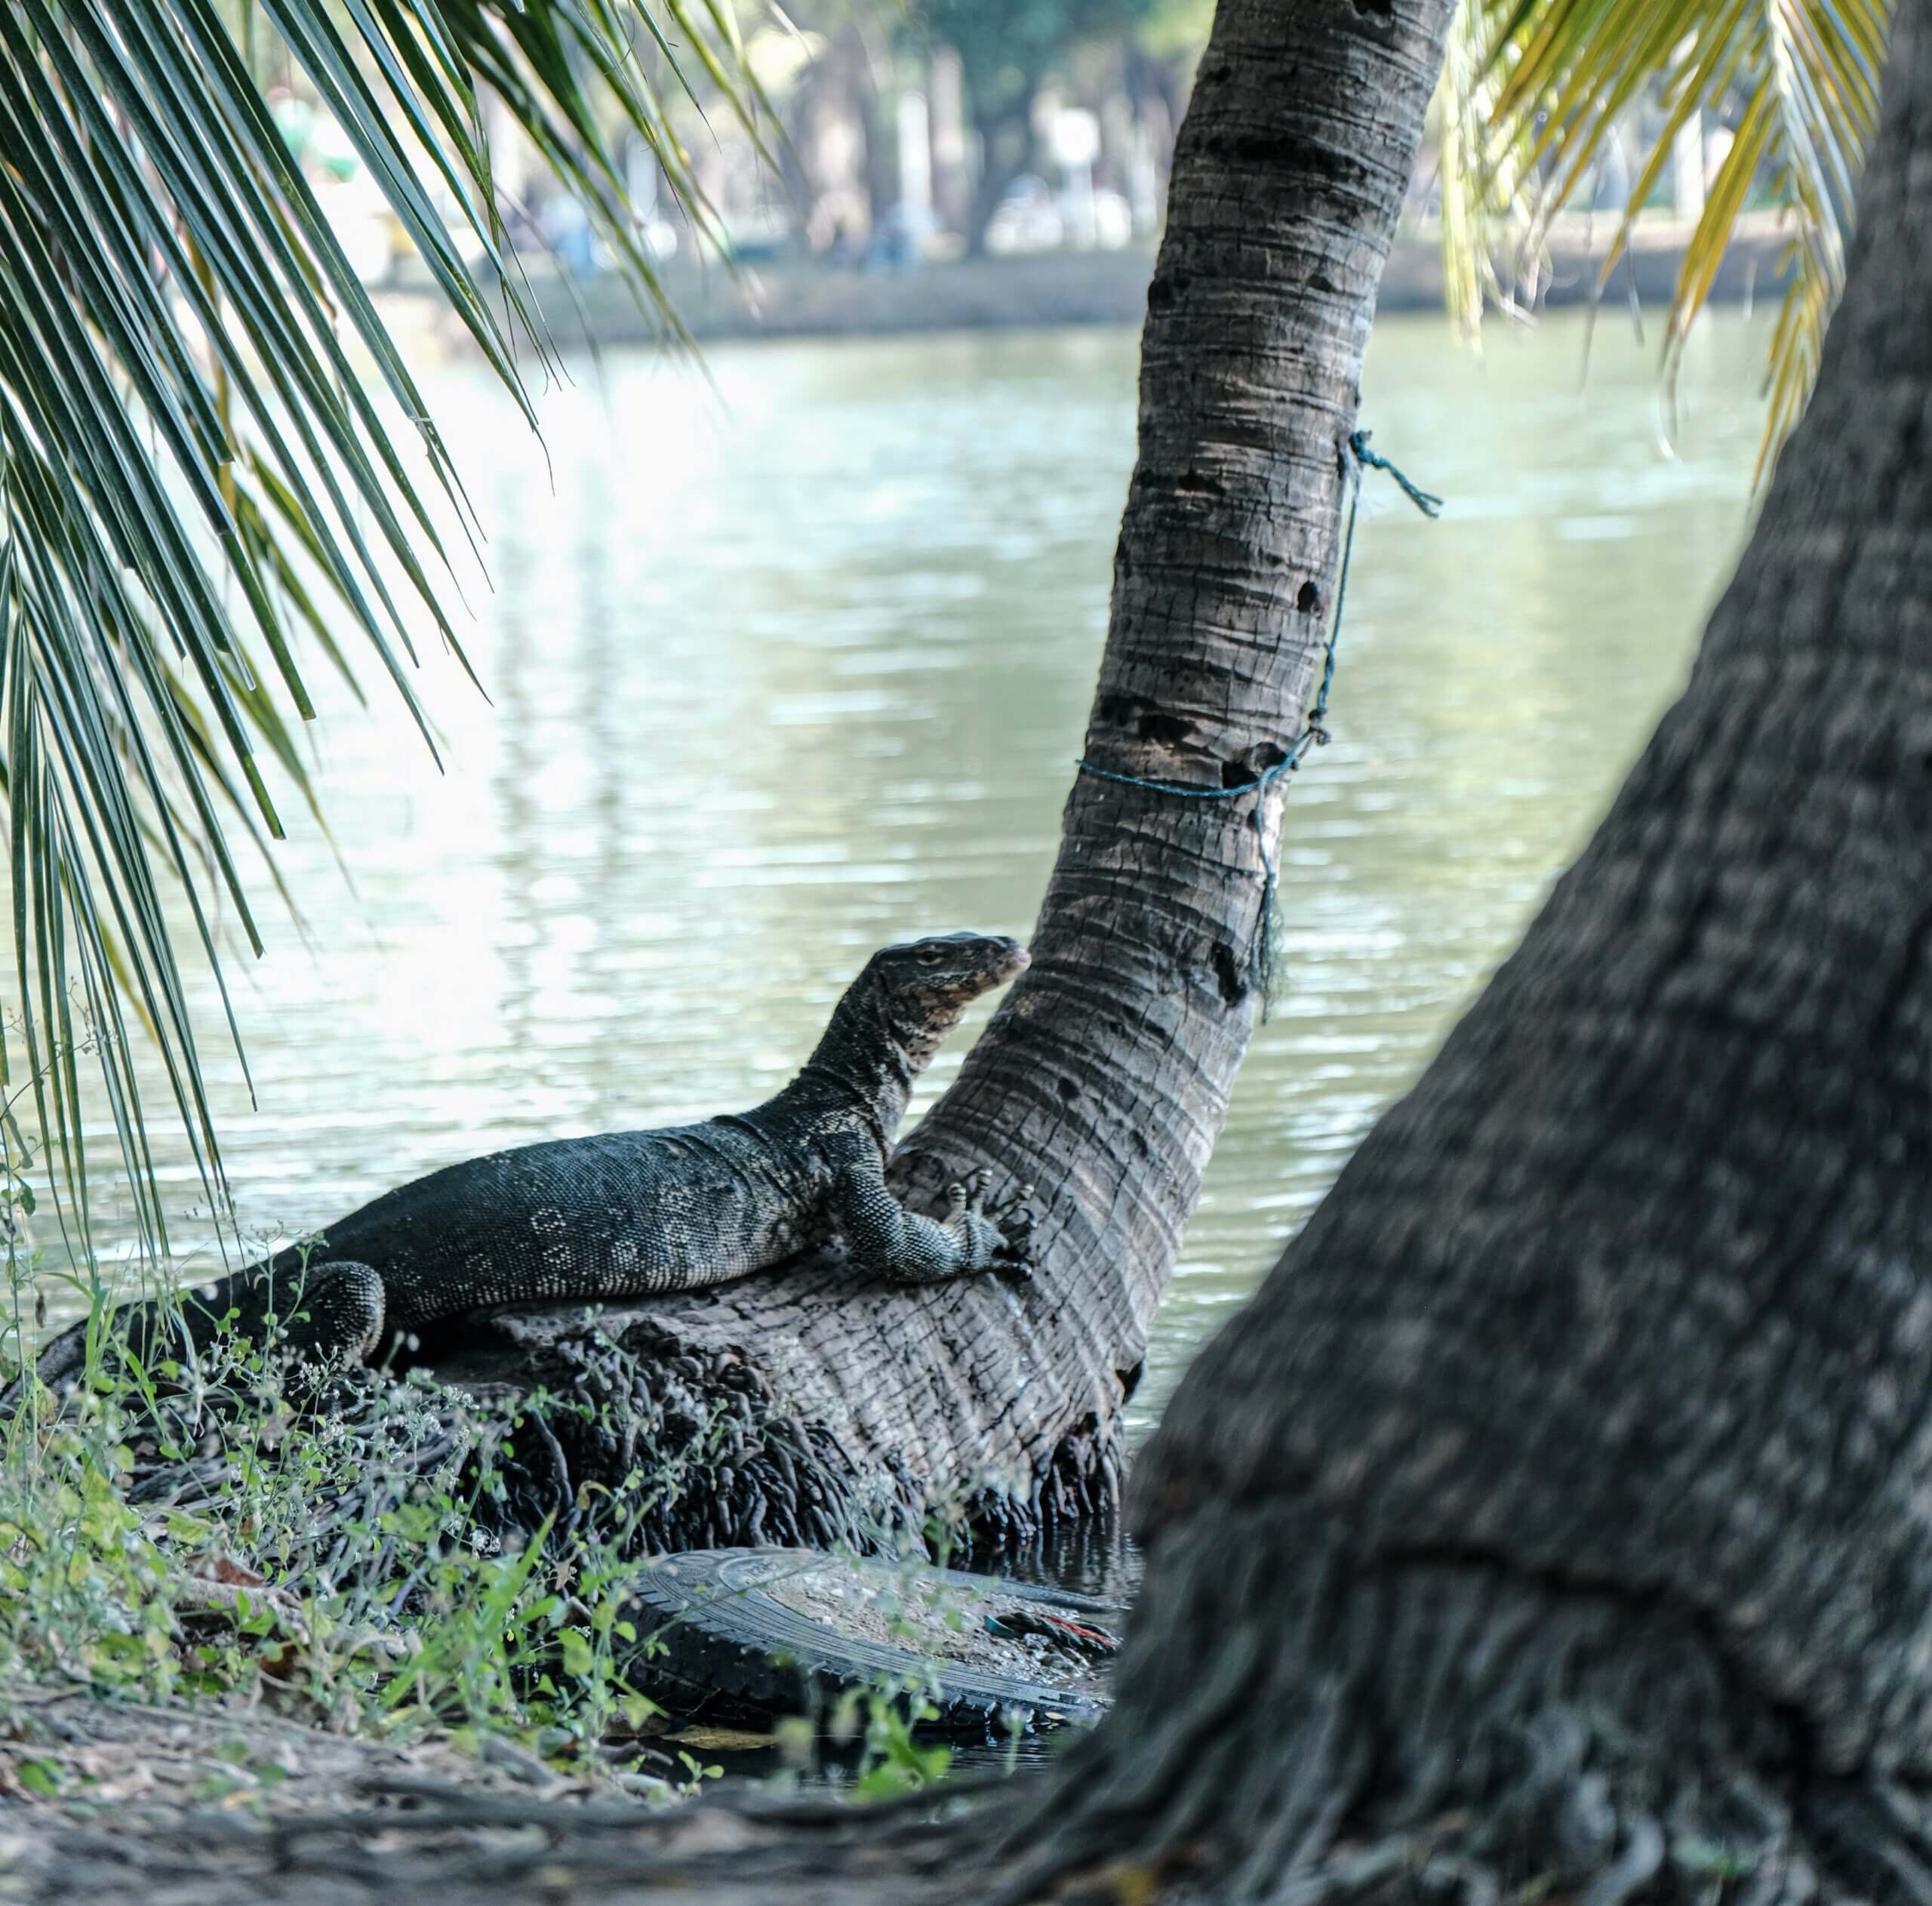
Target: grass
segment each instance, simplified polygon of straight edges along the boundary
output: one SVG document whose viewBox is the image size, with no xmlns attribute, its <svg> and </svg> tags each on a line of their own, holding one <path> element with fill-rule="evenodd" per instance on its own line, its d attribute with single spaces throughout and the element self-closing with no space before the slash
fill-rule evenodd
<svg viewBox="0 0 1932 1906">
<path fill-rule="evenodd" d="M 784 1430 L 740 1394 L 678 1403 L 657 1366 L 655 1435 L 614 1419 L 634 1359 L 592 1336 L 594 1388 L 497 1399 L 453 1390 L 419 1372 L 343 1370 L 316 1387 L 272 1353 L 226 1336 L 186 1368 L 169 1359 L 148 1368 L 106 1326 L 112 1303 L 106 1279 L 74 1279 L 90 1303 L 88 1366 L 62 1399 L 35 1381 L 14 1421 L 0 1424 L 0 1714 L 54 1690 L 125 1703 L 268 1710 L 346 1738 L 385 1744 L 430 1741 L 660 1800 L 689 1791 L 720 1771 L 671 1736 L 675 1720 L 637 1686 L 665 1637 L 640 1625 L 627 1586 L 681 1516 L 703 1520 L 745 1466 L 749 1421 L 770 1439 Z M 802 1728 L 780 1729 L 777 1765 L 810 1766 L 827 1740 L 858 1798 L 935 1781 L 950 1755 L 914 1732 L 932 1713 L 918 1688 L 880 1687 L 848 1695 Z M 23 1199 L 8 1207 L 9 1368 L 18 1364 L 39 1266 L 22 1249 Z M 623 1450 L 629 1467 L 616 1482 L 570 1480 L 564 1452 L 598 1440 Z M 58 1765 L 27 1756 L 17 1762 L 29 1792 L 56 1791 Z M 274 1756 L 250 1752 L 233 1780 L 273 1784 Z M 809 1452 L 795 1440 L 787 1462 L 802 1469 Z"/>
<path fill-rule="evenodd" d="M 306 1418 L 269 1359 L 238 1346 L 230 1366 L 175 1402 L 157 1393 L 174 1372 L 95 1367 L 57 1414 L 43 1392 L 22 1410 L 0 1450 L 0 1701 L 19 1688 L 64 1686 L 150 1702 L 207 1698 L 261 1702 L 342 1732 L 386 1740 L 434 1732 L 471 1742 L 497 1737 L 565 1772 L 605 1766 L 612 1742 L 643 1738 L 663 1717 L 630 1677 L 656 1643 L 626 1618 L 623 1582 L 637 1562 L 596 1526 L 562 1541 L 549 1522 L 520 1532 L 501 1513 L 518 1446 L 541 1404 L 480 1403 L 421 1379 L 358 1375 L 337 1379 L 330 1415 Z"/>
</svg>

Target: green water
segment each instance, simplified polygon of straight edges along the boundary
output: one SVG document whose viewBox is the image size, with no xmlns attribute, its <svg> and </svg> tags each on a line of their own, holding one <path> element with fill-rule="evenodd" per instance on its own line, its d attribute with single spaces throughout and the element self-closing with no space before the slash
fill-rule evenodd
<svg viewBox="0 0 1932 1906">
<path fill-rule="evenodd" d="M 543 401 L 549 464 L 480 374 L 452 366 L 428 378 L 429 396 L 485 523 L 493 591 L 472 584 L 463 636 L 491 704 L 434 654 L 423 673 L 449 768 L 443 777 L 374 682 L 374 720 L 336 694 L 320 732 L 325 808 L 355 883 L 350 892 L 314 826 L 299 825 L 281 861 L 308 910 L 309 945 L 265 902 L 269 956 L 232 968 L 257 1109 L 205 1027 L 238 1211 L 257 1236 L 312 1228 L 427 1168 L 521 1141 L 696 1116 L 762 1096 L 803 1058 L 842 984 L 881 941 L 967 924 L 1025 933 L 1041 890 L 1102 642 L 1110 553 L 1132 454 L 1135 338 L 1121 331 L 718 348 L 711 387 L 648 359 L 619 357 Z M 1377 329 L 1364 403 L 1377 445 L 1450 503 L 1432 525 L 1380 488 L 1359 535 L 1328 747 L 1295 784 L 1284 842 L 1284 999 L 1250 1054 L 1136 1403 L 1145 1424 L 1191 1354 L 1252 1287 L 1379 1110 L 1409 1082 L 1580 839 L 1687 666 L 1695 628 L 1743 532 L 1761 335 L 1720 312 L 1690 353 L 1676 459 L 1660 451 L 1653 354 L 1607 321 L 1584 375 L 1581 326 L 1567 319 L 1467 354 L 1433 319 L 1394 319 Z M 178 1242 L 212 1235 L 186 1157 L 165 1153 Z M 934 1069 L 943 1087 L 965 1040 Z"/>
</svg>

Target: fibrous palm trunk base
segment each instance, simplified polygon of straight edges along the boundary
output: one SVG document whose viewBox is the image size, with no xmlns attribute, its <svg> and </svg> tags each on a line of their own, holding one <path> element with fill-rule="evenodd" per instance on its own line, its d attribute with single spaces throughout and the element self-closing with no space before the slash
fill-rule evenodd
<svg viewBox="0 0 1932 1906">
<path fill-rule="evenodd" d="M 1932 1899 L 1932 1796 L 1902 1781 L 1823 1774 L 1800 1717 L 1764 1701 L 1695 1610 L 1583 1580 L 1523 1577 L 1478 1554 L 1417 1553 L 1365 1561 L 1338 1535 L 1269 1506 L 1214 1505 L 1164 1533 L 1146 1591 L 1164 1612 L 1160 1633 L 1131 1643 L 1119 1669 L 1118 1706 L 1106 1728 L 1077 1748 L 1050 1800 L 1008 1833 L 1022 1863 L 999 1883 L 961 1896 L 996 1901 L 1066 1897 L 1268 1902 L 1386 1900 L 1669 1901 Z"/>
<path fill-rule="evenodd" d="M 590 1325 L 557 1335 L 518 1384 L 435 1384 L 360 1369 L 337 1373 L 318 1388 L 213 1390 L 162 1399 L 158 1415 L 132 1433 L 128 1501 L 146 1510 L 223 1504 L 290 1452 L 303 1473 L 312 1436 L 365 1453 L 362 1464 L 340 1464 L 312 1484 L 300 1540 L 251 1559 L 293 1581 L 318 1569 L 340 1587 L 359 1566 L 328 1546 L 345 1523 L 372 1521 L 434 1490 L 461 1505 L 467 1521 L 510 1550 L 540 1536 L 557 1553 L 591 1545 L 608 1557 L 647 1557 L 695 1547 L 771 1544 L 900 1553 L 923 1541 L 924 1498 L 888 1465 L 861 1476 L 829 1430 L 777 1399 L 757 1369 L 734 1354 L 639 1356 Z M 361 1560 L 380 1573 L 395 1560 L 386 1552 Z"/>
<path fill-rule="evenodd" d="M 886 1440 L 870 1439 L 823 1384 L 802 1399 L 755 1334 L 749 1345 L 667 1324 L 642 1309 L 590 1319 L 549 1313 L 493 1319 L 482 1341 L 438 1361 L 438 1375 L 458 1385 L 525 1396 L 532 1431 L 504 1516 L 527 1533 L 546 1519 L 567 1529 L 589 1485 L 605 1521 L 628 1513 L 636 1526 L 626 1546 L 634 1553 L 664 1553 L 683 1548 L 778 1544 L 893 1553 L 919 1547 L 942 1524 L 955 1558 L 1008 1554 L 1103 1514 L 1120 1492 L 1118 1436 L 1075 1423 L 1038 1468 L 995 1470 L 970 1486 L 955 1486 L 912 1464 Z"/>
</svg>

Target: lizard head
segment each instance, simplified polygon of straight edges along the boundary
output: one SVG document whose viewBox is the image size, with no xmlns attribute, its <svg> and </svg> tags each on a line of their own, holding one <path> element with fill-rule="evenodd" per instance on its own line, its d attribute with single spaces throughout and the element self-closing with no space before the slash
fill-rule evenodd
<svg viewBox="0 0 1932 1906">
<path fill-rule="evenodd" d="M 862 983 L 874 988 L 896 1040 L 915 1070 L 923 1067 L 974 999 L 1017 975 L 1029 963 L 1027 950 L 1012 938 L 963 931 L 931 937 L 882 949 L 869 960 Z"/>
</svg>

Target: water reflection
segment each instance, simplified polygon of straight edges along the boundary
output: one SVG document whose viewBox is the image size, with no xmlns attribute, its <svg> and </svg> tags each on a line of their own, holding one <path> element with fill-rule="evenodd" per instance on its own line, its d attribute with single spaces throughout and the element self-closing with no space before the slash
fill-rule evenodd
<svg viewBox="0 0 1932 1906">
<path fill-rule="evenodd" d="M 618 358 L 544 405 L 549 466 L 484 377 L 454 368 L 430 380 L 430 398 L 485 519 L 494 584 L 466 637 L 493 708 L 439 662 L 429 670 L 450 771 L 440 778 L 395 710 L 361 719 L 340 694 L 325 727 L 326 806 L 357 886 L 348 894 L 315 830 L 297 831 L 285 867 L 310 910 L 315 949 L 271 920 L 271 954 L 238 989 L 260 1110 L 230 1081 L 218 1094 L 229 1169 L 243 1217 L 260 1230 L 316 1226 L 401 1178 L 471 1153 L 549 1135 L 695 1116 L 758 1098 L 795 1067 L 869 949 L 886 939 L 967 924 L 1025 933 L 1044 881 L 1103 635 L 1110 553 L 1132 453 L 1134 337 L 1095 331 L 718 349 L 715 391 L 645 359 Z M 1606 325 L 1580 392 L 1581 331 L 1571 322 L 1466 355 L 1432 319 L 1392 319 L 1377 331 L 1364 411 L 1379 446 L 1450 502 L 1441 522 L 1423 523 L 1389 493 L 1364 522 L 1333 711 L 1336 741 L 1297 781 L 1283 855 L 1285 996 L 1249 1058 L 1136 1406 L 1149 1420 L 1189 1356 L 1254 1282 L 1380 1107 L 1404 1087 L 1577 842 L 1683 670 L 1700 613 L 1739 538 L 1758 420 L 1755 344 L 1721 313 L 1688 366 L 1681 458 L 1657 453 L 1652 359 Z M 169 1154 L 176 1209 L 198 1195 L 185 1157 Z"/>
</svg>

